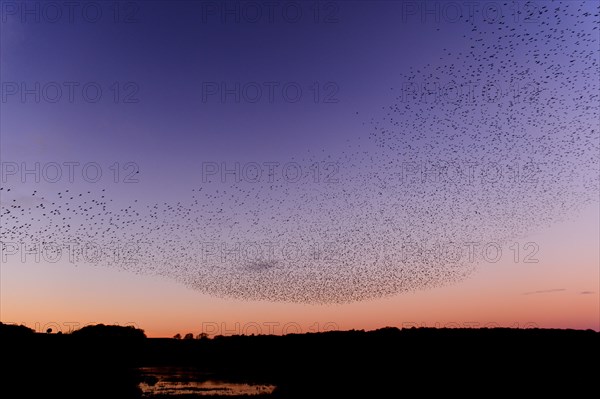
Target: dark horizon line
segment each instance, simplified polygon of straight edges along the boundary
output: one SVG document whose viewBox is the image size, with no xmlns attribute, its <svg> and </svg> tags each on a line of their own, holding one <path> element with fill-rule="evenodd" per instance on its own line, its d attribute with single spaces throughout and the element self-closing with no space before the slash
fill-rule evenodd
<svg viewBox="0 0 600 399">
<path fill-rule="evenodd" d="M 586 328 L 570 328 L 522 327 L 505 327 L 501 326 L 491 327 L 441 327 L 419 326 L 404 327 L 388 326 L 368 330 L 364 329 L 355 329 L 320 331 L 314 331 L 280 334 L 244 334 L 240 333 L 232 334 L 220 334 L 210 335 L 201 332 L 196 334 L 192 332 L 183 334 L 177 333 L 170 337 L 164 336 L 150 337 L 146 336 L 145 339 L 176 340 L 194 340 L 213 339 L 223 337 L 275 337 L 317 335 L 336 333 L 372 333 L 384 331 L 396 331 L 398 332 L 419 330 L 423 331 L 427 330 L 434 331 L 485 331 L 502 330 L 506 331 L 510 330 L 519 331 L 552 331 L 556 332 L 561 331 L 591 331 L 596 333 L 600 333 L 600 329 Z M 37 331 L 22 324 L 10 324 L 0 321 L 0 326 L 13 326 L 17 328 L 24 328 L 29 330 L 36 335 L 69 335 L 88 328 L 93 328 L 99 326 L 104 326 L 110 328 L 131 329 L 143 332 L 145 336 L 145 330 L 136 326 L 128 325 L 123 326 L 114 324 L 94 323 L 68 332 L 49 332 Z M 192 333 L 192 338 L 186 338 L 184 337 Z M 179 334 L 181 338 L 174 338 Z"/>
</svg>

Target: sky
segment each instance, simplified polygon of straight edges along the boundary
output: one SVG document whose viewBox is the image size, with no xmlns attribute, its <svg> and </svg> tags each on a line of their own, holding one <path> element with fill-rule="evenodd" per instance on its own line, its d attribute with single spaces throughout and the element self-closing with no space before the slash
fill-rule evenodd
<svg viewBox="0 0 600 399">
<path fill-rule="evenodd" d="M 158 337 L 205 332 L 210 334 L 275 333 L 418 326 L 459 327 L 495 326 L 600 329 L 599 215 L 598 208 L 599 135 L 598 2 L 512 1 L 466 3 L 437 1 L 186 1 L 82 2 L 0 1 L 0 95 L 1 219 L 0 320 L 43 330 L 67 331 L 90 323 L 133 324 Z"/>
</svg>

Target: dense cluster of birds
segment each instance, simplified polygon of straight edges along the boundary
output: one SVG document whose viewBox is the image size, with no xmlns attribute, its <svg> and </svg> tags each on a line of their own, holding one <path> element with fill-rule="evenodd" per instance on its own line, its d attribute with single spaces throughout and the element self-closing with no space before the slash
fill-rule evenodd
<svg viewBox="0 0 600 399">
<path fill-rule="evenodd" d="M 502 245 L 573 214 L 578 209 L 598 199 L 600 89 L 599 84 L 599 8 L 596 2 L 539 2 L 535 23 L 516 22 L 509 18 L 491 23 L 464 19 L 463 51 L 452 50 L 440 55 L 439 62 L 417 67 L 397 78 L 396 100 L 364 123 L 369 139 L 351 140 L 338 155 L 312 151 L 296 162 L 304 166 L 302 180 L 293 184 L 285 179 L 222 183 L 219 179 L 190 189 L 190 198 L 177 202 L 116 204 L 105 189 L 76 192 L 72 189 L 44 195 L 34 192 L 27 201 L 11 195 L 9 187 L 2 187 L 1 232 L 2 242 L 75 243 L 75 262 L 89 261 L 130 271 L 166 276 L 207 294 L 243 299 L 311 303 L 340 303 L 375 298 L 459 282 L 467 277 L 486 259 L 480 250 L 487 242 Z M 314 163 L 321 165 L 319 182 L 314 180 Z M 468 243 L 479 243 L 470 259 Z M 452 86 L 461 92 L 447 95 Z M 442 23 L 435 34 L 445 33 Z"/>
</svg>

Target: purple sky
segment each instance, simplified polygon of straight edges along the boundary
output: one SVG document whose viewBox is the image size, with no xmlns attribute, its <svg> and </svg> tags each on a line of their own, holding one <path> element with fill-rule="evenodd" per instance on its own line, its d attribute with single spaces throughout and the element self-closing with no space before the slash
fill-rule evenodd
<svg viewBox="0 0 600 399">
<path fill-rule="evenodd" d="M 464 249 L 472 242 L 494 243 L 504 249 L 505 272 L 491 285 L 511 289 L 515 272 L 510 243 L 519 242 L 518 260 L 535 249 L 527 245 L 565 221 L 597 218 L 598 180 L 598 4 L 593 2 L 478 2 L 472 12 L 463 4 L 461 17 L 444 1 L 419 2 L 415 1 L 277 2 L 270 20 L 269 2 L 157 1 L 139 2 L 77 2 L 71 18 L 64 2 L 52 9 L 45 2 L 2 2 L 0 39 L 2 202 L 2 241 L 18 243 L 92 239 L 101 246 L 132 242 L 142 245 L 141 263 L 131 266 L 101 259 L 99 266 L 64 264 L 61 281 L 76 287 L 96 272 L 109 287 L 114 269 L 124 272 L 126 284 L 118 289 L 139 293 L 148 276 L 165 277 L 165 297 L 172 295 L 174 307 L 189 287 L 199 307 L 217 300 L 214 296 L 253 303 L 359 303 L 409 292 L 430 292 L 426 303 L 466 303 L 464 299 L 435 290 L 462 285 L 489 263 L 485 258 L 448 265 L 426 252 L 406 262 L 412 243 L 431 249 L 440 243 L 456 243 Z M 576 322 L 550 317 L 541 311 L 551 305 L 533 305 L 530 319 L 549 325 L 598 327 L 598 246 L 585 247 L 572 275 L 568 264 L 556 268 L 573 287 L 548 286 L 541 274 L 529 274 L 524 292 L 587 292 Z M 302 259 L 223 259 L 205 261 L 206 242 L 227 248 L 255 242 L 301 242 Z M 20 310 L 18 292 L 40 284 L 21 273 L 32 262 L 13 257 L 2 267 L 3 313 L 30 323 L 47 320 L 29 310 Z M 387 314 L 378 320 L 347 317 L 340 324 L 349 327 L 392 323 Z M 338 264 L 314 258 L 313 246 L 330 246 Z M 69 317 L 60 300 L 50 294 L 38 298 L 62 309 L 52 318 Z M 597 232 L 593 224 L 575 232 L 584 242 Z M 55 279 L 56 268 L 35 266 L 38 276 Z M 23 167 L 33 168 L 40 163 L 40 182 L 31 174 L 21 175 Z M 490 302 L 490 312 L 507 323 L 510 317 L 493 307 L 496 296 Z M 147 321 L 158 335 L 168 329 L 151 318 Z M 55 183 L 47 176 L 60 164 L 62 175 Z M 544 241 L 547 249 L 562 239 L 558 233 Z M 461 169 L 458 181 L 446 180 L 458 164 Z M 73 162 L 74 181 L 68 181 L 68 162 Z M 251 182 L 258 164 L 263 169 L 260 179 Z M 98 166 L 103 176 L 93 183 Z M 478 291 L 472 281 L 466 292 Z M 564 251 L 576 251 L 576 242 Z M 175 323 L 185 325 L 182 314 Z M 253 21 L 258 6 L 261 17 Z"/>
</svg>

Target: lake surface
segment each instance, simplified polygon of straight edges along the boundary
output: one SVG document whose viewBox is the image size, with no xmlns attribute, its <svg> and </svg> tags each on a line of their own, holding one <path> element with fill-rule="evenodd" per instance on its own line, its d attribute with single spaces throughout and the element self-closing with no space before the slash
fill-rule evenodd
<svg viewBox="0 0 600 399">
<path fill-rule="evenodd" d="M 250 395 L 271 394 L 276 387 L 272 385 L 233 382 L 215 378 L 209 373 L 192 368 L 174 367 L 145 367 L 140 369 L 143 377 L 143 381 L 140 385 L 144 397 L 151 397 L 155 395 L 169 395 L 173 396 L 194 394 L 203 396 L 208 395 Z"/>
</svg>

